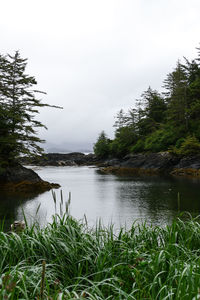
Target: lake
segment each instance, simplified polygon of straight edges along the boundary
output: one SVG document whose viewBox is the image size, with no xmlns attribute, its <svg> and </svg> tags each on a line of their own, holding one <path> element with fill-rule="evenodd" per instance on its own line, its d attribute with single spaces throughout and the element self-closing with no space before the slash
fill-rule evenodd
<svg viewBox="0 0 200 300">
<path fill-rule="evenodd" d="M 85 167 L 31 167 L 45 180 L 60 184 L 62 188 L 55 190 L 57 201 L 57 206 L 56 211 L 59 212 L 59 204 L 61 200 L 60 191 L 62 190 L 64 202 L 68 200 L 69 192 L 71 192 L 71 200 L 70 211 L 71 215 L 78 219 L 82 219 L 86 215 L 89 225 L 95 225 L 97 220 L 100 219 L 106 225 L 113 223 L 117 228 L 122 225 L 129 228 L 134 221 L 139 222 L 145 221 L 153 224 L 162 226 L 171 222 L 177 214 L 179 210 L 183 211 L 187 211 L 193 214 L 200 214 L 200 179 L 195 179 L 181 178 L 166 176 L 125 176 L 121 177 L 114 175 L 101 174 L 96 168 L 83 166 Z M 13 220 L 19 220 L 23 219 L 23 210 L 28 221 L 31 222 L 35 219 L 43 226 L 52 220 L 52 216 L 55 212 L 55 207 L 52 195 L 52 190 L 39 195 L 33 194 L 29 195 L 19 194 L 13 194 L 0 192 L 0 220 L 4 219 L 5 227 L 8 228 Z M 178 193 L 180 196 L 180 206 L 178 203 Z"/>
</svg>

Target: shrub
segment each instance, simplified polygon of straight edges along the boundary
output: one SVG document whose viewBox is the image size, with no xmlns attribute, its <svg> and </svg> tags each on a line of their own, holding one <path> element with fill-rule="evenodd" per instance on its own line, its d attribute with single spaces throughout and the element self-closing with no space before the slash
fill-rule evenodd
<svg viewBox="0 0 200 300">
<path fill-rule="evenodd" d="M 136 153 L 145 151 L 144 150 L 144 140 L 140 139 L 139 139 L 135 145 L 131 147 L 130 151 L 132 152 L 130 153 Z"/>
<path fill-rule="evenodd" d="M 185 140 L 185 138 L 181 137 L 183 138 L 179 138 L 176 143 L 175 146 L 178 150 L 179 149 Z"/>
<path fill-rule="evenodd" d="M 200 154 L 200 144 L 198 140 L 195 136 L 188 136 L 181 145 L 179 150 L 178 153 L 184 155 L 196 154 Z"/>
<path fill-rule="evenodd" d="M 145 150 L 148 151 L 157 152 L 167 150 L 170 145 L 174 144 L 176 137 L 172 129 L 170 128 L 166 128 L 164 129 L 160 129 L 154 132 L 148 137 L 146 138 L 145 143 Z"/>
</svg>

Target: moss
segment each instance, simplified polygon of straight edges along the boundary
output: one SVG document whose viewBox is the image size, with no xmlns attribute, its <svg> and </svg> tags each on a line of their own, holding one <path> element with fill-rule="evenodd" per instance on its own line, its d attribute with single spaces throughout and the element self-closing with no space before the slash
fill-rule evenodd
<svg viewBox="0 0 200 300">
<path fill-rule="evenodd" d="M 100 170 L 102 173 L 107 174 L 124 175 L 138 175 L 142 174 L 151 175 L 159 174 L 160 172 L 161 171 L 155 168 L 154 169 L 152 168 L 147 169 L 143 168 L 139 168 L 123 167 L 105 167 Z"/>
<path fill-rule="evenodd" d="M 143 175 L 155 175 L 162 174 L 164 170 L 153 168 L 141 168 L 121 167 L 110 167 L 112 166 L 109 167 L 101 168 L 100 171 L 101 172 L 105 174 L 111 174 L 123 176 Z M 171 175 L 180 176 L 200 177 L 200 169 L 186 168 L 179 168 L 175 169 L 170 173 Z"/>
<path fill-rule="evenodd" d="M 186 168 L 178 168 L 180 169 L 175 169 L 170 173 L 171 175 L 180 176 L 185 176 L 196 177 L 200 177 L 200 169 Z"/>
<path fill-rule="evenodd" d="M 28 181 L 21 181 L 23 182 L 15 183 L 9 183 L 1 184 L 0 187 L 3 190 L 11 191 L 16 192 L 21 192 L 25 193 L 34 192 L 38 193 L 47 191 L 53 188 L 58 188 L 61 186 L 58 184 L 50 183 L 46 181 L 41 181 L 33 183 L 34 182 Z"/>
</svg>

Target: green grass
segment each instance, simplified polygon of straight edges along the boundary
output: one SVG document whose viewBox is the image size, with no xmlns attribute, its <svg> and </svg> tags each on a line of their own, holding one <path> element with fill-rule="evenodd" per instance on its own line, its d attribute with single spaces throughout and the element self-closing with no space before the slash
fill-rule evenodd
<svg viewBox="0 0 200 300">
<path fill-rule="evenodd" d="M 163 228 L 145 225 L 133 225 L 129 232 L 122 229 L 116 234 L 112 226 L 105 228 L 99 223 L 93 230 L 87 226 L 87 220 L 81 222 L 74 219 L 69 215 L 68 211 L 61 216 L 55 215 L 52 224 L 49 224 L 43 229 L 36 225 L 29 227 L 19 234 L 12 232 L 6 233 L 0 230 L 0 299 L 113 299 L 194 299 L 200 299 L 200 229 L 199 218 L 184 221 L 177 219 L 170 225 Z"/>
</svg>

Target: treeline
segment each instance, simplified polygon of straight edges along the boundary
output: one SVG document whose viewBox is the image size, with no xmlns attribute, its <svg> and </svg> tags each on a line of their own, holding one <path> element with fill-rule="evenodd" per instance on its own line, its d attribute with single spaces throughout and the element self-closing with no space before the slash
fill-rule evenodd
<svg viewBox="0 0 200 300">
<path fill-rule="evenodd" d="M 150 87 L 142 93 L 141 98 L 136 100 L 136 107 L 129 109 L 127 112 L 122 109 L 118 112 L 114 126 L 115 128 L 115 138 L 112 140 L 108 139 L 104 131 L 101 132 L 94 146 L 94 151 L 97 156 L 101 158 L 112 157 L 122 157 L 131 153 L 170 151 L 174 153 L 183 155 L 192 154 L 200 152 L 200 60 L 200 48 L 197 48 L 197 58 L 190 61 L 184 57 L 184 62 L 178 61 L 173 71 L 167 75 L 163 83 L 164 92 L 159 92 Z"/>
</svg>

